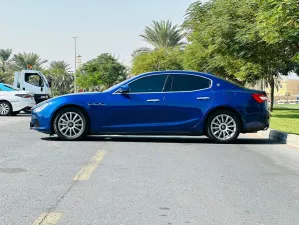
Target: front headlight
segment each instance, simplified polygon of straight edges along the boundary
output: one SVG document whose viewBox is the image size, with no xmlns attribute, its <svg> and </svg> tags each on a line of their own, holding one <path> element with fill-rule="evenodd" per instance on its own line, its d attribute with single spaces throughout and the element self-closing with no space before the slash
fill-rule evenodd
<svg viewBox="0 0 299 225">
<path fill-rule="evenodd" d="M 34 109 L 33 112 L 37 113 L 42 111 L 44 109 L 49 105 L 49 103 L 45 103 L 41 105 Z"/>
</svg>

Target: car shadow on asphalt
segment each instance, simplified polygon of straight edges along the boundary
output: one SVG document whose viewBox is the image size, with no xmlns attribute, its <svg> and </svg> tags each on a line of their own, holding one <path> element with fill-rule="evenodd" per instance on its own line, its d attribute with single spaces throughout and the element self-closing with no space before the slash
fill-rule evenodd
<svg viewBox="0 0 299 225">
<path fill-rule="evenodd" d="M 208 144 L 215 144 L 207 138 L 203 137 L 164 137 L 166 136 L 161 137 L 137 136 L 88 136 L 88 137 L 81 141 L 82 142 L 133 142 L 137 142 L 142 143 L 140 142 L 151 143 L 196 143 L 201 144 L 199 143 Z M 268 139 L 260 138 L 239 138 L 233 143 L 231 144 L 243 144 L 258 145 L 281 144 L 280 142 Z M 47 141 L 61 141 L 58 137 L 54 136 L 55 137 L 47 137 L 41 138 L 42 140 Z"/>
</svg>

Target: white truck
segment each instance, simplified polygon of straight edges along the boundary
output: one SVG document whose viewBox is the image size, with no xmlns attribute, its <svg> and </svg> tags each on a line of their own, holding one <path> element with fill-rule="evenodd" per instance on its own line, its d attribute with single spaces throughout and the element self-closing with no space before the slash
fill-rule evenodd
<svg viewBox="0 0 299 225">
<path fill-rule="evenodd" d="M 50 98 L 51 92 L 51 82 L 49 82 L 43 74 L 42 72 L 35 70 L 22 70 L 22 71 L 14 73 L 14 81 L 13 86 L 21 90 L 28 91 L 34 93 L 34 97 L 37 104 L 41 102 Z"/>
</svg>

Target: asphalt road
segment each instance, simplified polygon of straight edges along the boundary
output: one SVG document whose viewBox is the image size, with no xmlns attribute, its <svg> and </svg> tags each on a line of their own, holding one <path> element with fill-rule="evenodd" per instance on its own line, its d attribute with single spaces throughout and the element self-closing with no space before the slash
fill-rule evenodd
<svg viewBox="0 0 299 225">
<path fill-rule="evenodd" d="M 254 135 L 244 136 L 235 144 L 227 145 L 212 144 L 205 138 L 158 138 L 114 137 L 92 137 L 82 142 L 63 142 L 29 130 L 29 117 L 22 116 L 13 118 L 0 118 L 0 225 L 60 224 L 67 225 L 176 225 L 196 224 L 209 225 L 255 224 L 272 225 L 299 224 L 299 153 L 298 149 L 261 139 Z"/>
</svg>

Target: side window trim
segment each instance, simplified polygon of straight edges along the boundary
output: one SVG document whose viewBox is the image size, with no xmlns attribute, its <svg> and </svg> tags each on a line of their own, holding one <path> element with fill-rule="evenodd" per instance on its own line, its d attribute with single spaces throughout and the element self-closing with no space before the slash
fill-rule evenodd
<svg viewBox="0 0 299 225">
<path fill-rule="evenodd" d="M 162 92 L 165 93 L 165 88 L 167 84 L 169 79 L 171 79 L 171 81 L 169 82 L 171 82 L 170 86 L 170 90 L 171 90 L 172 80 L 172 76 L 169 74 L 167 74 L 167 78 L 166 79 L 163 87 Z"/>
<path fill-rule="evenodd" d="M 140 79 L 150 76 L 164 75 L 168 75 L 168 77 L 166 79 L 167 82 L 167 79 L 171 78 L 171 86 L 170 91 L 164 92 L 164 90 L 162 90 L 162 92 L 138 92 L 126 93 L 129 94 L 142 94 L 159 93 L 173 93 L 196 92 L 205 90 L 210 89 L 212 88 L 213 84 L 213 80 L 209 78 L 199 75 L 190 74 L 174 73 L 171 73 L 167 74 L 152 74 L 145 76 L 141 77 L 126 84 L 127 85 L 128 85 Z M 210 86 L 207 88 L 200 89 L 196 90 L 188 91 L 171 91 L 172 89 L 173 81 L 173 77 L 176 75 L 182 75 L 191 76 L 200 77 L 206 79 L 210 81 Z M 122 94 L 120 93 L 119 93 L 119 89 L 116 90 L 112 93 L 115 94 Z M 166 82 L 164 85 L 165 86 Z M 164 87 L 162 88 L 164 89 Z"/>
</svg>

